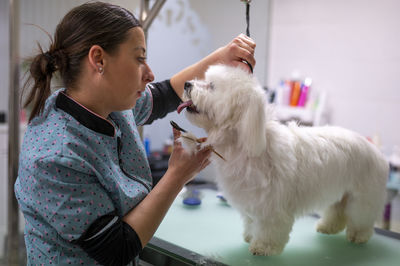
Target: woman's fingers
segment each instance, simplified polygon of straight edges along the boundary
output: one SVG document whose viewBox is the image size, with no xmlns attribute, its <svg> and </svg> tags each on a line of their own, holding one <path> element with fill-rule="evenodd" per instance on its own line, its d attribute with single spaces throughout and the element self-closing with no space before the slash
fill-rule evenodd
<svg viewBox="0 0 400 266">
<path fill-rule="evenodd" d="M 204 161 L 209 159 L 211 155 L 212 149 L 212 147 L 211 146 L 207 146 L 198 151 L 199 160 L 202 162 L 204 162 Z"/>
<path fill-rule="evenodd" d="M 241 34 L 237 37 L 239 37 L 239 39 L 246 43 L 246 44 L 254 50 L 255 50 L 256 46 L 256 44 L 253 39 L 252 39 L 246 35 L 245 34 Z"/>
<path fill-rule="evenodd" d="M 253 54 L 250 53 L 249 50 L 245 49 L 241 47 L 239 47 L 239 51 L 237 53 L 240 59 L 243 60 L 244 60 L 250 64 L 251 64 L 252 68 L 254 68 L 256 63 L 256 61 Z"/>
<path fill-rule="evenodd" d="M 201 166 L 201 169 L 203 169 L 207 167 L 211 162 L 209 159 L 205 159 L 207 160 L 204 160 Z"/>
<path fill-rule="evenodd" d="M 199 138 L 195 140 L 199 143 L 203 143 L 207 141 L 207 138 L 205 137 L 201 138 Z"/>
<path fill-rule="evenodd" d="M 241 35 L 237 36 L 231 43 L 229 47 L 230 50 L 229 53 L 235 56 L 234 60 L 232 63 L 232 65 L 241 67 L 245 70 L 251 72 L 251 69 L 254 69 L 256 62 L 255 57 L 254 59 L 255 46 L 256 46 L 254 41 L 250 38 L 245 35 L 241 34 Z M 251 66 L 250 68 L 247 64 L 248 62 Z"/>
<path fill-rule="evenodd" d="M 235 38 L 234 42 L 242 48 L 246 50 L 252 55 L 254 55 L 256 45 L 254 41 L 250 38 L 245 35 L 242 34 Z"/>
</svg>

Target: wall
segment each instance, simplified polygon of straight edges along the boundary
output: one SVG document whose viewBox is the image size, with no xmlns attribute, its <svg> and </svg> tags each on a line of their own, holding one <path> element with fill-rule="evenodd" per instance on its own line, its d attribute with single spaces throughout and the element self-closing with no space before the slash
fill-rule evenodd
<svg viewBox="0 0 400 266">
<path fill-rule="evenodd" d="M 398 85 L 400 77 L 400 50 L 396 48 L 400 38 L 400 17 L 396 15 L 400 7 L 400 2 L 396 0 L 370 0 L 367 5 L 363 0 L 274 0 L 270 13 L 268 1 L 252 1 L 250 30 L 253 37 L 257 42 L 255 73 L 261 82 L 271 87 L 275 86 L 281 78 L 289 77 L 294 70 L 313 78 L 315 89 L 328 91 L 331 114 L 331 124 L 347 127 L 367 136 L 379 135 L 387 153 L 394 144 L 400 145 L 399 124 L 394 116 L 400 112 L 399 102 L 400 96 Z M 180 69 L 196 61 L 218 47 L 225 44 L 240 32 L 245 31 L 244 8 L 240 1 L 224 0 L 215 1 L 211 0 L 168 0 L 150 29 L 149 36 L 149 62 L 159 80 L 169 77 Z M 21 0 L 21 57 L 29 56 L 36 48 L 35 39 L 46 46 L 48 37 L 38 29 L 25 23 L 35 23 L 52 34 L 59 20 L 69 9 L 85 0 L 70 1 L 56 0 Z M 4 96 L 8 94 L 8 1 L 0 1 L 0 46 L 0 90 Z M 152 137 L 154 148 L 160 148 L 168 130 L 168 118 L 156 122 L 144 131 Z M 138 13 L 139 0 L 112 1 Z M 8 109 L 7 97 L 0 97 L 0 111 Z M 178 122 L 185 123 L 184 119 L 172 117 Z M 269 23 L 272 29 L 268 33 Z"/>
<path fill-rule="evenodd" d="M 313 78 L 314 82 L 314 88 L 327 91 L 331 114 L 331 124 L 345 127 L 356 131 L 366 136 L 379 135 L 382 143 L 384 152 L 389 153 L 393 145 L 400 145 L 400 125 L 398 117 L 400 113 L 400 50 L 398 46 L 400 39 L 400 17 L 397 13 L 400 9 L 400 1 L 394 0 L 371 0 L 367 1 L 359 0 L 273 0 L 272 6 L 270 46 L 268 66 L 268 82 L 269 86 L 275 86 L 281 78 L 289 77 L 294 70 Z"/>
</svg>

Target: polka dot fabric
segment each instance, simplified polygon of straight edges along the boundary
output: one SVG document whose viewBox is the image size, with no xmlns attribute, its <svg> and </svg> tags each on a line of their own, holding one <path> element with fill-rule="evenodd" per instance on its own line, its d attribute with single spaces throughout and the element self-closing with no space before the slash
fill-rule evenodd
<svg viewBox="0 0 400 266">
<path fill-rule="evenodd" d="M 19 174 L 15 187 L 16 196 L 25 218 L 25 241 L 27 250 L 28 264 L 35 265 L 59 264 L 64 265 L 92 265 L 97 264 L 78 246 L 70 242 L 79 238 L 96 218 L 116 210 L 121 217 L 138 204 L 148 193 L 152 186 L 151 173 L 142 143 L 135 125 L 144 123 L 151 113 L 152 107 L 152 96 L 149 90 L 145 91 L 133 110 L 112 113 L 109 120 L 92 120 L 93 113 L 76 103 L 71 104 L 77 108 L 69 111 L 57 108 L 56 100 L 62 89 L 50 96 L 41 115 L 31 121 L 25 134 L 20 154 Z M 101 130 L 92 130 L 71 114 L 78 112 L 86 122 L 95 123 L 101 122 L 114 128 L 114 134 L 106 134 Z"/>
</svg>

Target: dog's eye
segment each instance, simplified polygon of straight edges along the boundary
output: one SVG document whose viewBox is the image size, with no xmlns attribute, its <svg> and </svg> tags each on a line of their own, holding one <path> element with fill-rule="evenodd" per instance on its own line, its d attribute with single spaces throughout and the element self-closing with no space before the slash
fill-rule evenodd
<svg viewBox="0 0 400 266">
<path fill-rule="evenodd" d="M 210 82 L 208 87 L 210 88 L 208 89 L 214 90 L 214 88 L 215 88 L 213 83 L 211 82 Z"/>
</svg>

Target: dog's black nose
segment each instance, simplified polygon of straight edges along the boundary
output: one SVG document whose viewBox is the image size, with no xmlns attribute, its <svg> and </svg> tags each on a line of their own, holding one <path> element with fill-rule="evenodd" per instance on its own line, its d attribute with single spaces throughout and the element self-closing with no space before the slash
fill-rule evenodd
<svg viewBox="0 0 400 266">
<path fill-rule="evenodd" d="M 184 90 L 188 92 L 190 92 L 191 88 L 192 90 L 193 84 L 192 83 L 187 81 L 188 82 L 185 82 L 184 86 Z"/>
</svg>

